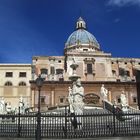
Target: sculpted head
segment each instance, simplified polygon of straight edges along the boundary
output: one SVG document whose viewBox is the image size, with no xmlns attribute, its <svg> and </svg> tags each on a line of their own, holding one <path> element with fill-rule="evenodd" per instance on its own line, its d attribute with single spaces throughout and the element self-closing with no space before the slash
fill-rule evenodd
<svg viewBox="0 0 140 140">
<path fill-rule="evenodd" d="M 81 86 L 81 79 L 79 77 L 76 82 L 77 87 L 78 86 Z"/>
<path fill-rule="evenodd" d="M 22 95 L 19 99 L 20 102 L 24 102 L 23 101 Z"/>
</svg>

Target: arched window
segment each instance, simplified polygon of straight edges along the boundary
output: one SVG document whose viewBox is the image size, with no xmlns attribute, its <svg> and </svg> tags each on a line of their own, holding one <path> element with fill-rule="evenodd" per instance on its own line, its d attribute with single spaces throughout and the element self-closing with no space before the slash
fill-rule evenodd
<svg viewBox="0 0 140 140">
<path fill-rule="evenodd" d="M 12 82 L 8 81 L 5 83 L 5 86 L 12 86 L 13 85 Z"/>
<path fill-rule="evenodd" d="M 19 86 L 26 86 L 26 83 L 25 82 L 21 82 L 20 81 Z"/>
<path fill-rule="evenodd" d="M 6 96 L 13 96 L 13 83 L 10 81 L 6 81 L 8 82 L 5 82 L 4 87 L 5 85 L 3 92 L 5 97 Z"/>
</svg>

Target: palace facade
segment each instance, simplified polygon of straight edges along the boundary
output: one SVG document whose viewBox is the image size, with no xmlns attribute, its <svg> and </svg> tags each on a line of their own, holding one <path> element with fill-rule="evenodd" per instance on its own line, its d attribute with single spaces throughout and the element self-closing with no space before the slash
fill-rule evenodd
<svg viewBox="0 0 140 140">
<path fill-rule="evenodd" d="M 31 92 L 30 85 L 29 81 L 31 80 L 31 64 L 0 64 L 0 101 L 3 97 L 4 99 L 6 104 L 11 104 L 11 106 L 13 109 L 17 108 L 18 110 L 19 102 L 20 97 L 22 97 L 27 104 L 30 105 L 31 99 Z"/>
</svg>

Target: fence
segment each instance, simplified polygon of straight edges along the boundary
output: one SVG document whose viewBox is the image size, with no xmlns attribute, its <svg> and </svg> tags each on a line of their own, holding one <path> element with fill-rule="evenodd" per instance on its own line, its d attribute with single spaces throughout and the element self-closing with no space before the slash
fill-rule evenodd
<svg viewBox="0 0 140 140">
<path fill-rule="evenodd" d="M 98 136 L 123 136 L 136 135 L 140 135 L 140 113 L 138 112 L 130 112 L 126 114 L 123 114 L 119 112 L 114 111 L 116 112 L 112 113 L 104 110 L 95 109 L 94 111 L 85 111 L 83 115 L 70 115 L 66 110 L 63 112 L 57 112 L 41 113 L 41 137 L 48 138 L 88 138 Z M 37 131 L 37 117 L 36 113 L 30 113 L 32 114 L 20 115 L 22 114 L 12 115 L 0 115 L 0 137 L 36 137 Z"/>
</svg>

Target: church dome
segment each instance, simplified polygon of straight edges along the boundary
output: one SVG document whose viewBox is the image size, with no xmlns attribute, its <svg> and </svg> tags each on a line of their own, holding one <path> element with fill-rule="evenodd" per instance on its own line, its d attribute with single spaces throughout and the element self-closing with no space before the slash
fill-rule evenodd
<svg viewBox="0 0 140 140">
<path fill-rule="evenodd" d="M 78 45 L 89 45 L 93 46 L 97 49 L 99 50 L 100 48 L 100 46 L 98 42 L 94 36 L 89 32 L 86 30 L 86 24 L 84 20 L 80 17 L 77 22 L 76 24 L 76 28 L 77 30 L 72 33 L 68 38 L 66 44 L 66 48 L 67 48 Z"/>
</svg>

